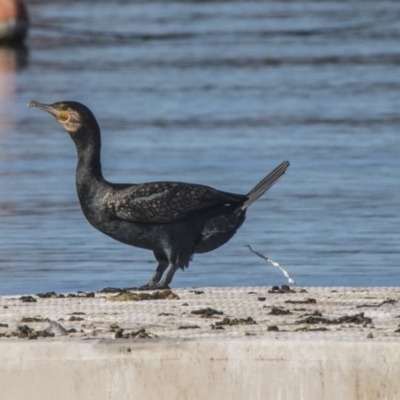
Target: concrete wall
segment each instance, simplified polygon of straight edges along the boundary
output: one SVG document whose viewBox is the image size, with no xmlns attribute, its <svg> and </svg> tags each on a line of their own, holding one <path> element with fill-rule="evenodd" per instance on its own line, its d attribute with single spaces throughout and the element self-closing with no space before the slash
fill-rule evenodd
<svg viewBox="0 0 400 400">
<path fill-rule="evenodd" d="M 78 400 L 117 400 L 139 399 L 176 400 L 181 399 L 278 400 L 400 400 L 400 341 L 324 341 L 259 339 L 258 338 L 221 340 L 209 339 L 180 341 L 167 339 L 98 341 L 94 340 L 0 340 L 0 400 Z"/>
</svg>

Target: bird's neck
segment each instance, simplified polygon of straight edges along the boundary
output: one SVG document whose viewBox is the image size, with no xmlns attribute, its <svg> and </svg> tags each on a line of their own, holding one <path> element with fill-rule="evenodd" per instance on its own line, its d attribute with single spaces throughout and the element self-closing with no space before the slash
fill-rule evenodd
<svg viewBox="0 0 400 400">
<path fill-rule="evenodd" d="M 79 137 L 79 141 L 74 141 L 77 149 L 78 157 L 78 161 L 76 174 L 77 186 L 83 185 L 92 184 L 96 182 L 100 182 L 104 181 L 102 173 L 100 158 L 101 152 L 101 141 L 99 128 L 82 133 L 75 136 Z"/>
</svg>

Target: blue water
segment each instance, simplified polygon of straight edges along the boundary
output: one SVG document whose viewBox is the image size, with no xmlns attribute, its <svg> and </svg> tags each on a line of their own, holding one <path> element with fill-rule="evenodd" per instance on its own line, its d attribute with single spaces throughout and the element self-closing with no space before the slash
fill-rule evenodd
<svg viewBox="0 0 400 400">
<path fill-rule="evenodd" d="M 299 285 L 363 286 L 376 285 L 400 285 L 400 112 L 400 3 L 394 1 L 380 2 L 123 2 L 43 2 L 28 5 L 32 21 L 27 54 L 0 49 L 0 295 L 43 291 L 94 290 L 109 286 L 130 286 L 147 283 L 155 266 L 152 253 L 120 244 L 94 230 L 83 217 L 76 196 L 74 178 L 77 151 L 63 128 L 50 115 L 25 107 L 30 99 L 49 103 L 62 100 L 77 100 L 89 106 L 97 117 L 103 131 L 103 168 L 106 178 L 115 182 L 143 182 L 157 180 L 178 180 L 205 184 L 227 191 L 245 193 L 284 159 L 292 162 L 287 174 L 261 199 L 250 208 L 245 224 L 230 242 L 215 252 L 196 256 L 188 270 L 175 274 L 174 287 L 199 286 L 251 286 L 287 283 L 280 271 L 248 251 L 247 245 L 284 265 Z M 26 64 L 16 68 L 17 60 L 26 59 Z"/>
</svg>

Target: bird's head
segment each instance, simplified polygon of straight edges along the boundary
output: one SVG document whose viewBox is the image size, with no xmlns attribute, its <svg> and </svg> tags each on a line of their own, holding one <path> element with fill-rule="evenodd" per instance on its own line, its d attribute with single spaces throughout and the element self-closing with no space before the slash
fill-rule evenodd
<svg viewBox="0 0 400 400">
<path fill-rule="evenodd" d="M 82 148 L 95 142 L 99 144 L 100 142 L 100 130 L 96 119 L 90 109 L 78 102 L 72 101 L 67 101 L 57 102 L 53 104 L 45 104 L 34 101 L 30 101 L 27 107 L 34 107 L 47 112 L 54 116 L 61 124 L 70 135 L 77 146 Z"/>
<path fill-rule="evenodd" d="M 83 128 L 86 128 L 94 124 L 98 125 L 93 114 L 86 106 L 80 103 L 72 101 L 68 101 L 58 102 L 50 105 L 41 103 L 34 101 L 30 101 L 27 107 L 34 107 L 46 111 L 55 117 L 63 126 L 71 136 L 78 132 Z"/>
</svg>

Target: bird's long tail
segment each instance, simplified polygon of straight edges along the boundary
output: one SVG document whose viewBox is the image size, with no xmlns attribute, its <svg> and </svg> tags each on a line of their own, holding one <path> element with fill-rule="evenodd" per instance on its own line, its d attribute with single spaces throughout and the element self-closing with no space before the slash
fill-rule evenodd
<svg viewBox="0 0 400 400">
<path fill-rule="evenodd" d="M 248 194 L 248 199 L 244 203 L 242 207 L 243 210 L 250 206 L 250 205 L 260 197 L 270 188 L 277 182 L 286 171 L 290 164 L 288 161 L 284 161 L 253 188 Z"/>
</svg>

